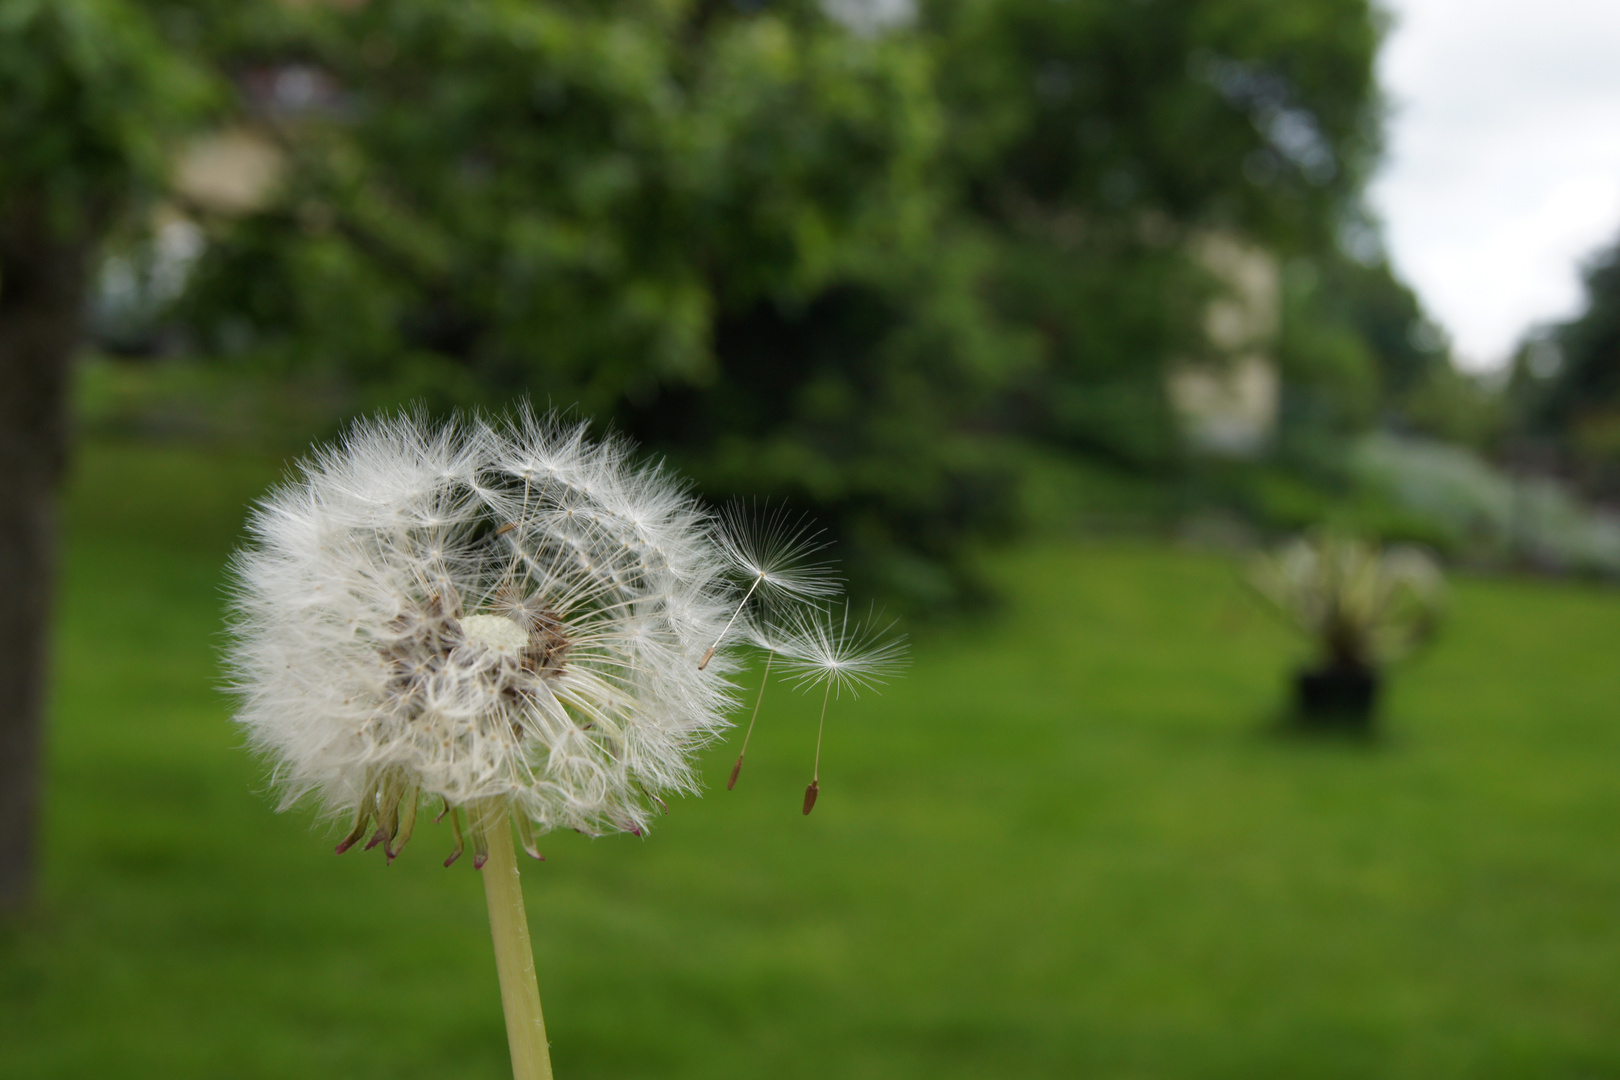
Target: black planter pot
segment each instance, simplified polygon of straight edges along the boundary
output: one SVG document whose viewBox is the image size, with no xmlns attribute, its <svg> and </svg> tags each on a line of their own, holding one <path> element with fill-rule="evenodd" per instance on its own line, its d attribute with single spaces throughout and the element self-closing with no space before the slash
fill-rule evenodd
<svg viewBox="0 0 1620 1080">
<path fill-rule="evenodd" d="M 1327 667 L 1298 672 L 1295 684 L 1295 720 L 1301 727 L 1318 730 L 1329 730 L 1363 734 L 1371 731 L 1376 710 L 1381 680 L 1378 672 L 1358 667 Z"/>
</svg>

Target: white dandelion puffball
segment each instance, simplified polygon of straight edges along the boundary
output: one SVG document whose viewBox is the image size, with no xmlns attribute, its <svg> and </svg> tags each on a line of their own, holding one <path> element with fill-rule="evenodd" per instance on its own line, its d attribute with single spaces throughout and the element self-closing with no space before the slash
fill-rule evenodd
<svg viewBox="0 0 1620 1080">
<path fill-rule="evenodd" d="M 249 523 L 254 544 L 237 556 L 231 668 L 241 703 L 237 718 L 254 746 L 271 758 L 288 803 L 313 793 L 330 812 L 354 814 L 355 828 L 342 850 L 374 826 L 392 856 L 408 837 L 418 802 L 429 796 L 470 814 L 510 811 L 524 832 L 568 826 L 590 834 L 644 830 L 661 793 L 696 790 L 690 755 L 729 725 L 732 617 L 738 601 L 730 566 L 706 516 L 680 483 L 658 467 L 637 465 L 624 441 L 592 441 L 583 424 L 567 425 L 523 411 L 509 421 L 462 420 L 436 426 L 407 416 L 359 423 L 337 447 L 319 451 L 259 505 Z"/>
</svg>

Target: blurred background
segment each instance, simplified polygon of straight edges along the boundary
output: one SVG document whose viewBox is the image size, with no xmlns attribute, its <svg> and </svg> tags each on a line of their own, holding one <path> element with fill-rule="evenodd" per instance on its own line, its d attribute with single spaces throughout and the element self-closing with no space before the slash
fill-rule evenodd
<svg viewBox="0 0 1620 1080">
<path fill-rule="evenodd" d="M 825 524 L 854 592 L 904 616 L 917 661 L 905 679 L 830 716 L 818 811 L 801 817 L 815 706 L 775 687 L 737 791 L 722 790 L 735 747 L 711 751 L 706 799 L 681 803 L 650 840 L 555 838 L 525 884 L 559 1076 L 1598 1077 L 1620 1072 L 1620 402 L 1620 9 L 1592 1 L 1257 0 L 7 0 L 0 4 L 0 683 L 0 1077 L 497 1077 L 509 1069 L 477 875 L 440 869 L 431 828 L 400 861 L 333 857 L 311 814 L 274 815 L 264 769 L 240 749 L 218 667 L 226 562 L 248 507 L 313 441 L 381 408 L 500 408 L 523 398 L 631 435 L 717 503 L 738 496 L 787 502 Z M 1245 553 L 1313 528 L 1430 549 L 1452 577 L 1444 633 L 1389 680 L 1377 740 L 1277 738 L 1293 671 L 1313 653 L 1244 591 Z"/>
</svg>

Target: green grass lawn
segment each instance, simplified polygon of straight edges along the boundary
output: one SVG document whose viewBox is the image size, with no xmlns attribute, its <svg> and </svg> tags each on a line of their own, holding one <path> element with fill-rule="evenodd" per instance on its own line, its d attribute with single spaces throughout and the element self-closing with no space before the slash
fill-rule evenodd
<svg viewBox="0 0 1620 1080">
<path fill-rule="evenodd" d="M 1620 1077 L 1620 595 L 1570 585 L 1461 581 L 1449 630 L 1432 653 L 1398 673 L 1387 715 L 1391 738 L 1371 747 L 1266 736 L 1296 646 L 1244 602 L 1223 559 L 1148 545 L 1112 544 L 1026 550 L 996 564 L 1010 604 L 985 624 L 920 635 L 912 670 L 882 696 L 838 703 L 829 718 L 819 807 L 802 818 L 817 703 L 772 687 L 737 791 L 722 789 L 738 740 L 706 755 L 707 797 L 679 803 L 648 839 L 548 836 L 546 863 L 526 866 L 525 885 L 558 1076 L 585 1078 L 1232 1077 Z M 333 857 L 334 830 L 271 808 L 262 767 L 241 750 L 217 684 L 222 564 L 248 500 L 274 473 L 262 463 L 190 451 L 100 446 L 82 454 L 70 509 L 40 911 L 0 936 L 0 1076 L 11 1078 L 496 1078 L 510 1074 L 479 879 L 466 860 L 446 872 L 447 830 L 425 825 L 392 868 L 376 852 Z"/>
</svg>

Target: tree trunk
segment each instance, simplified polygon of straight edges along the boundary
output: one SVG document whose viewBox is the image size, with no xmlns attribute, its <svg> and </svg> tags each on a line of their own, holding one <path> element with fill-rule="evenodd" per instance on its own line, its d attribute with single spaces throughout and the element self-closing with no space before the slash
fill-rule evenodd
<svg viewBox="0 0 1620 1080">
<path fill-rule="evenodd" d="M 0 211 L 0 911 L 20 909 L 31 899 L 36 862 L 50 622 L 57 543 L 57 495 L 67 453 L 69 376 L 72 358 L 79 342 L 88 271 L 88 228 L 61 229 L 50 220 L 42 197 L 17 197 Z"/>
</svg>

